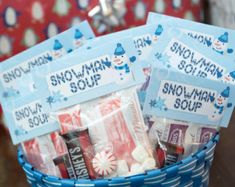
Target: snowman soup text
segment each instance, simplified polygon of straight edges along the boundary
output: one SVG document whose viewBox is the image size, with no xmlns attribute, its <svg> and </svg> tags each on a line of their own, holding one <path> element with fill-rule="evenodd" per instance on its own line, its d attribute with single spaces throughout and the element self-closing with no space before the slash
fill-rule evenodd
<svg viewBox="0 0 235 187">
<path fill-rule="evenodd" d="M 18 78 L 20 78 L 26 74 L 31 72 L 32 70 L 33 69 L 43 65 L 47 64 L 51 61 L 52 57 L 50 51 L 43 53 L 28 60 L 6 71 L 2 73 L 2 75 L 3 83 L 7 84 L 13 81 L 14 81 Z"/>
<path fill-rule="evenodd" d="M 20 126 L 24 126 L 26 130 L 32 129 L 46 124 L 49 122 L 49 115 L 43 112 L 43 110 L 42 106 L 40 102 L 36 101 L 37 102 L 32 103 L 17 109 L 13 112 L 15 120 L 18 124 L 23 124 Z"/>
<path fill-rule="evenodd" d="M 170 64 L 175 68 L 181 72 L 185 73 L 186 74 L 200 77 L 213 79 L 217 79 L 222 76 L 225 71 L 225 68 L 214 62 L 197 51 L 196 51 L 190 47 L 183 43 L 177 40 L 173 39 L 172 40 L 166 50 L 167 55 L 171 57 L 170 60 Z"/>
<path fill-rule="evenodd" d="M 181 110 L 186 112 L 190 112 L 197 113 L 199 109 L 202 109 L 203 105 L 207 103 L 211 103 L 210 98 L 211 97 L 215 97 L 216 92 L 212 91 L 209 91 L 209 90 L 198 87 L 194 87 L 185 85 L 186 84 L 181 84 L 169 81 L 165 81 L 160 92 L 161 97 L 164 96 L 164 98 L 172 100 L 171 101 L 171 105 L 173 105 L 169 107 L 175 110 Z"/>
<path fill-rule="evenodd" d="M 81 91 L 85 91 L 99 86 L 105 77 L 102 76 L 104 72 L 111 69 L 111 61 L 109 57 L 110 56 L 103 56 L 75 66 L 53 73 L 49 75 L 48 80 L 49 87 L 50 87 L 52 91 L 54 88 L 58 88 L 63 91 L 63 86 L 65 86 L 71 94 L 75 94 Z"/>
</svg>

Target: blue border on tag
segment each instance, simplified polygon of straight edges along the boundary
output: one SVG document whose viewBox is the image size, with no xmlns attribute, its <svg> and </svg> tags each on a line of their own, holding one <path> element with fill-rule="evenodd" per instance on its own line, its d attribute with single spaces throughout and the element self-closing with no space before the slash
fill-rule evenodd
<svg viewBox="0 0 235 187">
<path fill-rule="evenodd" d="M 14 145 L 30 139 L 59 130 L 59 125 L 56 119 L 55 119 L 51 117 L 45 112 L 46 110 L 43 105 L 42 99 L 40 94 L 33 94 L 28 96 L 27 95 L 27 100 L 26 102 L 25 97 L 15 100 L 13 104 L 2 103 L 2 105 L 5 117 L 6 123 L 8 125 L 9 131 Z M 27 117 L 27 125 L 33 125 L 32 130 L 23 128 L 18 125 L 20 124 L 17 120 L 16 121 L 14 117 L 18 116 L 18 119 L 23 119 L 26 115 L 25 120 Z M 37 107 L 32 107 L 28 108 L 27 106 L 36 101 L 38 101 L 37 103 L 41 105 L 40 109 L 34 109 Z M 18 114 L 17 115 L 12 112 L 16 110 L 17 110 Z M 23 110 L 18 110 L 16 109 L 23 108 L 25 109 Z M 34 125 L 41 125 L 36 128 L 33 127 L 37 127 Z M 39 110 L 41 111 L 43 112 L 39 112 Z"/>
<path fill-rule="evenodd" d="M 229 63 L 235 63 L 235 50 L 234 46 L 235 40 L 235 31 L 231 29 L 224 28 L 210 25 L 192 21 L 178 18 L 150 12 L 147 19 L 147 24 L 154 24 L 158 23 L 159 24 L 168 25 L 182 30 L 192 38 L 193 38 L 204 46 L 210 49 L 214 52 L 221 55 L 222 57 L 227 56 L 229 60 Z M 219 48 L 214 45 L 213 46 L 213 42 L 219 42 L 216 44 L 224 44 L 223 48 L 226 47 L 224 50 L 219 50 Z"/>
<path fill-rule="evenodd" d="M 86 40 L 90 39 L 95 37 L 93 32 L 90 26 L 87 21 L 82 22 L 82 23 L 75 26 L 35 46 L 25 51 L 6 60 L 0 64 L 0 101 L 4 102 L 9 99 L 19 98 L 17 97 L 27 95 L 32 92 L 34 88 L 32 76 L 32 71 L 53 61 L 61 56 L 65 55 L 78 48 L 82 45 L 86 43 Z M 3 84 L 3 81 L 6 82 L 6 85 Z M 14 85 L 10 84 L 14 81 Z"/>
<path fill-rule="evenodd" d="M 48 111 L 52 111 L 57 110 L 90 100 L 113 92 L 121 90 L 125 88 L 141 84 L 144 80 L 141 65 L 138 60 L 138 57 L 134 46 L 130 38 L 123 38 L 111 42 L 96 48 L 88 50 L 83 50 L 82 53 L 77 53 L 69 56 L 62 59 L 57 60 L 56 64 L 51 62 L 48 66 L 43 67 L 36 73 L 35 77 L 37 80 L 37 84 L 38 92 L 44 93 L 44 102 L 48 107 Z M 99 87 L 95 87 L 85 92 L 80 90 L 80 91 L 72 93 L 70 83 L 75 81 L 79 81 L 81 77 L 76 78 L 74 72 L 79 73 L 76 68 L 85 68 L 81 66 L 84 62 L 88 62 L 88 64 L 98 58 L 107 55 L 111 58 L 117 55 L 126 55 L 129 64 L 119 68 L 119 69 L 113 66 L 113 62 L 106 61 L 103 63 L 106 69 L 111 70 L 118 76 L 120 71 L 123 71 L 128 74 L 132 72 L 133 79 L 129 82 L 123 84 L 122 81 L 120 83 L 116 83 L 112 82 Z M 56 91 L 50 91 L 48 85 L 52 83 L 51 81 L 51 77 L 55 77 L 66 71 L 64 70 L 70 70 L 66 73 L 73 72 L 73 79 L 65 83 L 61 83 L 60 86 L 64 85 L 68 86 L 71 90 L 68 91 L 71 96 L 65 96 L 60 93 L 65 90 L 61 87 Z M 110 73 L 108 79 L 111 79 L 115 76 Z M 47 80 L 46 76 L 49 76 L 48 81 Z"/>
<path fill-rule="evenodd" d="M 227 84 L 222 83 L 199 77 L 190 76 L 177 72 L 166 69 L 158 68 L 154 68 L 152 72 L 149 87 L 147 91 L 147 95 L 146 100 L 144 107 L 143 113 L 147 115 L 151 115 L 159 117 L 163 117 L 171 119 L 188 121 L 189 122 L 226 127 L 228 126 L 233 110 L 234 106 L 235 96 L 235 91 L 234 86 Z M 190 92 L 187 87 L 185 92 L 179 92 L 184 86 L 184 85 L 203 88 L 205 90 L 210 90 L 218 92 L 216 95 L 211 94 L 211 98 L 208 94 L 204 104 L 207 103 L 209 107 L 208 116 L 196 113 L 196 108 L 190 112 L 185 110 L 179 110 L 179 108 L 169 109 L 166 103 L 171 102 L 174 104 L 176 104 L 176 99 L 181 97 L 185 93 L 190 97 L 190 93 L 196 94 L 194 92 Z M 180 85 L 182 86 L 179 89 L 178 95 L 174 92 L 175 95 L 170 95 L 166 98 L 161 98 L 159 92 L 167 95 L 168 91 L 172 94 L 174 89 L 179 87 L 178 86 L 174 87 L 174 85 Z M 216 103 L 220 94 L 223 97 L 227 98 L 227 103 L 223 106 L 218 106 Z M 168 84 L 169 87 L 164 84 L 164 86 L 162 90 L 160 90 L 160 85 L 162 81 L 174 82 L 174 84 Z M 180 100 L 183 108 L 187 105 L 185 103 L 190 101 L 189 97 L 188 98 L 184 95 L 186 101 L 183 105 L 183 100 Z M 192 103 L 198 100 L 192 99 L 191 105 L 189 106 L 194 106 Z M 213 117 L 215 110 L 218 115 Z M 219 116 L 219 114 L 221 118 L 215 118 Z M 200 107 L 200 105 L 194 105 L 196 106 Z M 173 85 L 171 88 L 169 85 Z M 177 98 L 173 100 L 175 96 Z M 197 97 L 196 95 L 191 95 Z M 165 89 L 164 93 L 163 89 Z"/>
<path fill-rule="evenodd" d="M 153 54 L 154 58 L 152 66 L 155 67 L 159 67 L 170 68 L 176 71 L 190 75 L 199 76 L 204 78 L 208 78 L 213 80 L 217 80 L 224 81 L 224 77 L 230 73 L 235 71 L 235 64 L 230 62 L 228 56 L 222 56 L 219 54 L 214 52 L 207 47 L 200 44 L 177 29 L 172 28 L 166 25 L 162 27 L 168 31 L 163 32 L 162 36 L 159 38 L 159 42 L 154 46 Z M 169 51 L 172 47 L 171 55 L 165 51 L 168 49 Z M 179 60 L 175 57 L 180 57 L 180 62 Z"/>
<path fill-rule="evenodd" d="M 19 115 L 12 112 L 17 109 L 26 108 L 26 113 L 30 113 L 30 117 L 34 117 L 34 113 L 37 117 L 37 113 L 33 112 L 37 109 L 28 107 L 32 102 L 38 101 L 44 114 L 49 114 L 53 111 L 61 109 L 80 103 L 103 96 L 107 94 L 143 83 L 144 77 L 141 65 L 138 61 L 137 53 L 132 43 L 130 38 L 124 38 L 93 49 L 88 50 L 84 50 L 80 53 L 72 53 L 67 56 L 52 62 L 39 68 L 33 75 L 36 81 L 36 91 L 29 95 L 16 100 L 13 104 L 7 106 L 6 102 L 3 106 L 4 112 L 6 116 L 6 121 L 9 126 L 11 136 L 14 144 L 31 139 L 35 137 L 49 133 L 59 129 L 58 123 L 53 120 L 42 126 L 29 131 L 19 127 L 20 124 L 26 125 L 25 123 L 20 123 L 15 120 L 16 117 L 20 119 L 25 115 L 24 111 Z M 110 73 L 109 70 L 118 74 L 111 74 L 105 75 L 109 84 L 105 84 L 99 87 L 95 87 L 87 91 L 74 94 L 70 97 L 64 97 L 59 91 L 64 91 L 63 87 L 58 87 L 58 91 L 54 92 L 54 89 L 52 92 L 48 89 L 53 87 L 48 87 L 48 82 L 53 75 L 58 75 L 66 69 L 73 69 L 77 76 L 79 73 L 75 67 L 85 67 L 84 64 L 91 64 L 89 62 L 97 62 L 92 60 L 101 57 L 105 55 L 110 55 L 110 59 L 115 60 L 116 56 L 121 57 L 126 55 L 128 62 L 128 68 L 125 64 L 116 69 L 113 65 L 114 61 L 106 61 L 98 68 L 106 68 L 104 72 Z M 118 82 L 109 82 L 109 80 L 117 80 L 112 78 L 116 76 L 119 78 L 119 72 L 121 69 L 133 78 L 126 82 L 122 82 L 122 79 L 117 79 Z M 73 77 L 73 82 L 79 81 L 83 77 Z M 66 84 L 70 85 L 70 81 L 67 80 Z M 88 72 L 92 74 L 92 70 Z M 28 127 L 30 123 L 26 123 Z M 49 79 L 46 78 L 49 74 Z"/>
</svg>

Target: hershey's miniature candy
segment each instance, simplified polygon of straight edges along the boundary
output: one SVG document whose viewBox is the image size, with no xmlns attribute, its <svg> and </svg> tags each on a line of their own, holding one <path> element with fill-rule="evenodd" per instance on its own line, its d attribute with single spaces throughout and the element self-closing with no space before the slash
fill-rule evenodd
<svg viewBox="0 0 235 187">
<path fill-rule="evenodd" d="M 130 173 L 128 174 L 132 175 L 139 174 L 144 172 L 144 169 L 141 164 L 137 163 L 135 163 L 131 165 L 130 169 Z"/>
<path fill-rule="evenodd" d="M 142 164 L 143 169 L 146 170 L 150 170 L 156 168 L 156 161 L 152 158 L 150 157 L 146 159 Z"/>
<path fill-rule="evenodd" d="M 88 169 L 85 162 L 81 146 L 79 139 L 79 136 L 80 132 L 78 131 L 74 131 L 69 133 L 61 135 L 64 139 L 68 150 L 69 155 L 72 165 L 76 178 L 90 179 L 89 178 L 89 176 Z"/>
<path fill-rule="evenodd" d="M 65 164 L 64 162 L 64 158 L 62 158 L 66 155 L 63 155 L 59 156 L 53 159 L 54 165 L 55 163 L 56 167 L 57 165 L 60 171 L 62 179 L 63 178 L 70 178 L 68 175 L 67 169 Z"/>
<path fill-rule="evenodd" d="M 172 154 L 184 154 L 184 148 L 185 147 L 174 144 L 166 142 L 162 142 L 161 140 L 161 144 L 166 148 L 163 149 L 165 149 L 167 153 Z"/>
<path fill-rule="evenodd" d="M 137 162 L 142 163 L 149 157 L 147 152 L 143 146 L 141 145 L 139 145 L 133 150 L 132 155 L 132 156 Z"/>
<path fill-rule="evenodd" d="M 117 166 L 117 162 L 115 157 L 111 152 L 107 152 L 103 151 L 101 152 L 96 154 L 92 162 L 95 172 L 101 176 L 106 176 L 111 174 L 116 170 Z"/>
<path fill-rule="evenodd" d="M 128 175 L 129 169 L 126 161 L 124 160 L 118 160 L 117 163 L 117 175 L 120 176 L 124 176 Z"/>
<path fill-rule="evenodd" d="M 160 141 L 159 144 L 156 149 L 157 153 L 157 156 L 159 160 L 160 166 L 163 167 L 165 165 L 169 165 L 177 162 L 179 158 L 180 155 L 184 154 L 184 148 L 185 147 L 174 144 L 166 142 Z"/>
</svg>

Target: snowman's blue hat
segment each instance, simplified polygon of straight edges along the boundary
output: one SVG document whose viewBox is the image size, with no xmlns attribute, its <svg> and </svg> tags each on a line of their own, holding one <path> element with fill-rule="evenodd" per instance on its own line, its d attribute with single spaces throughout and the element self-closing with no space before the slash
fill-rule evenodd
<svg viewBox="0 0 235 187">
<path fill-rule="evenodd" d="M 59 42 L 60 41 L 56 39 L 54 43 L 54 47 L 53 48 L 54 50 L 58 50 L 63 48 L 63 45 Z"/>
<path fill-rule="evenodd" d="M 120 43 L 118 43 L 114 53 L 114 55 L 119 56 L 125 54 L 125 51 Z"/>
<path fill-rule="evenodd" d="M 74 38 L 77 39 L 79 39 L 83 37 L 83 35 L 78 28 L 77 30 L 76 28 Z"/>
<path fill-rule="evenodd" d="M 224 43 L 228 43 L 228 32 L 226 32 L 218 38 L 218 40 Z"/>
<path fill-rule="evenodd" d="M 231 76 L 234 80 L 235 78 L 235 71 L 233 71 L 228 74 Z"/>
<path fill-rule="evenodd" d="M 223 91 L 221 94 L 222 97 L 228 98 L 229 97 L 230 87 L 228 87 L 224 90 Z"/>
<path fill-rule="evenodd" d="M 162 25 L 158 25 L 158 26 L 155 32 L 155 35 L 160 36 L 158 35 L 162 35 L 161 34 L 163 30 L 163 29 Z"/>
</svg>

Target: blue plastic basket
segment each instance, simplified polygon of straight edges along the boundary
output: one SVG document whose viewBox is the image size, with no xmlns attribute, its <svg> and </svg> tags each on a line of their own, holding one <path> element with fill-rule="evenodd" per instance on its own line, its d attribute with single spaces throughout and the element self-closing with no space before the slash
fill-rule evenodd
<svg viewBox="0 0 235 187">
<path fill-rule="evenodd" d="M 110 179 L 88 180 L 80 180 L 61 179 L 53 176 L 49 176 L 38 171 L 31 166 L 25 159 L 21 149 L 18 149 L 18 160 L 20 164 L 25 172 L 27 179 L 28 183 L 33 187 L 59 187 L 57 186 L 66 187 L 130 187 L 145 187 L 149 186 L 158 187 L 174 187 L 178 186 L 183 187 L 204 187 L 208 186 L 209 180 L 209 170 L 213 160 L 214 156 L 214 151 L 217 143 L 219 139 L 219 134 L 216 134 L 200 151 L 173 165 L 159 169 L 149 171 L 144 174 L 134 176 L 126 177 L 118 177 Z"/>
</svg>

